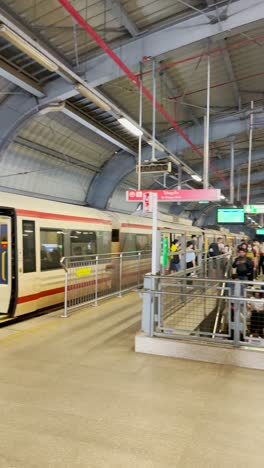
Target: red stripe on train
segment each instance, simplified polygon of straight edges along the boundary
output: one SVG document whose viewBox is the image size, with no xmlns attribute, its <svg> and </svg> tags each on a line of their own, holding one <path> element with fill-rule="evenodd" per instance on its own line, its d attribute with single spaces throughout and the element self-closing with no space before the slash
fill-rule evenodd
<svg viewBox="0 0 264 468">
<path fill-rule="evenodd" d="M 88 218 L 76 216 L 66 215 L 64 215 L 52 213 L 41 212 L 29 210 L 18 209 L 16 212 L 18 216 L 29 217 L 45 219 L 59 220 L 64 221 L 71 221 L 89 223 L 94 223 L 101 224 L 112 225 L 111 221 L 94 218 Z"/>
<path fill-rule="evenodd" d="M 64 293 L 64 287 L 59 287 L 61 288 L 57 288 L 49 290 L 42 291 L 37 293 L 25 296 L 19 297 L 17 301 L 18 305 L 23 303 L 32 301 L 37 300 L 44 297 L 57 294 Z M 88 281 L 80 283 L 79 283 L 69 286 L 68 290 L 81 289 L 79 288 L 90 286 L 95 284 L 95 280 L 90 280 L 92 281 Z M 98 279 L 98 283 L 109 281 L 111 278 L 109 277 L 107 278 L 100 278 Z"/>
<path fill-rule="evenodd" d="M 150 226 L 138 224 L 123 223 L 122 222 L 121 227 L 123 227 L 138 228 L 151 230 L 152 228 L 150 224 Z"/>
</svg>

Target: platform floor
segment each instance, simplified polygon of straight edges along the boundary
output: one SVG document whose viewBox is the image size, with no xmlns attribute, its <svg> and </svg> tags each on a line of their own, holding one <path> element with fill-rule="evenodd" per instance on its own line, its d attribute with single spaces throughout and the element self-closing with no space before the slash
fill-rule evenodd
<svg viewBox="0 0 264 468">
<path fill-rule="evenodd" d="M 67 320 L 59 318 L 59 313 L 14 325 L 8 329 L 0 329 L 1 376 L 0 381 L 1 429 L 0 468 L 131 468 L 162 468 L 166 467 L 193 468 L 234 468 L 263 467 L 264 461 L 263 437 L 264 429 L 264 372 L 205 363 L 194 362 L 133 353 L 134 337 L 140 326 L 140 299 L 136 293 L 131 293 L 121 299 L 115 298 L 96 307 L 91 307 L 75 313 Z"/>
</svg>

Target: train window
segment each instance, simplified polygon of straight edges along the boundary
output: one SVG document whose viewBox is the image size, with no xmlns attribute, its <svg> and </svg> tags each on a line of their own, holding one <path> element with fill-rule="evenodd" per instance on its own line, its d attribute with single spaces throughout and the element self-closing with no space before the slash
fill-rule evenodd
<svg viewBox="0 0 264 468">
<path fill-rule="evenodd" d="M 93 231 L 79 231 L 75 230 L 77 231 L 71 231 L 70 235 L 71 249 L 71 255 L 74 256 L 94 254 L 96 254 L 96 233 Z"/>
<path fill-rule="evenodd" d="M 109 231 L 98 231 L 97 234 L 97 244 L 98 252 L 99 254 L 103 254 L 110 253 L 111 251 L 111 232 Z"/>
<path fill-rule="evenodd" d="M 113 229 L 112 232 L 112 242 L 119 242 L 119 229 Z"/>
<path fill-rule="evenodd" d="M 122 233 L 120 237 L 121 244 L 120 249 L 121 252 L 132 252 L 136 251 L 136 234 L 134 233 Z"/>
<path fill-rule="evenodd" d="M 23 220 L 22 224 L 23 246 L 23 272 L 25 273 L 36 272 L 36 257 L 35 234 L 35 222 L 31 221 Z"/>
<path fill-rule="evenodd" d="M 151 250 L 152 246 L 152 239 L 151 235 L 143 234 L 137 234 L 136 237 L 136 250 L 139 251 L 146 251 Z"/>
<path fill-rule="evenodd" d="M 60 263 L 60 259 L 64 256 L 64 234 L 61 230 L 57 229 L 40 229 L 40 234 L 41 256 L 41 271 L 44 271 L 53 269 L 57 269 L 61 267 Z"/>
</svg>

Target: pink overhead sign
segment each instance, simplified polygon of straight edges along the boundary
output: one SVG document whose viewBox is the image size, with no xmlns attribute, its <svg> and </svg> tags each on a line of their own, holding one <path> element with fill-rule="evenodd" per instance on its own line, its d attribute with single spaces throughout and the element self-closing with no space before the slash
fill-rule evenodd
<svg viewBox="0 0 264 468">
<path fill-rule="evenodd" d="M 191 190 L 189 189 L 183 190 L 130 190 L 126 192 L 127 201 L 134 202 L 138 202 L 143 201 L 145 193 L 156 193 L 159 202 L 178 202 L 211 201 L 219 201 L 221 198 L 221 189 L 195 189 Z"/>
</svg>

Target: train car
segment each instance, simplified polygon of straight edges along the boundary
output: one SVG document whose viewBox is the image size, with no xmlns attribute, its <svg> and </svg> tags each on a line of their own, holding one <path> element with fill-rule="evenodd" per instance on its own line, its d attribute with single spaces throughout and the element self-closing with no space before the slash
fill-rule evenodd
<svg viewBox="0 0 264 468">
<path fill-rule="evenodd" d="M 64 273 L 60 263 L 60 257 L 74 255 L 85 255 L 111 252 L 112 221 L 105 212 L 93 209 L 5 193 L 0 193 L 0 313 L 11 316 L 25 314 L 63 302 L 64 282 Z"/>
<path fill-rule="evenodd" d="M 0 314 L 11 317 L 32 312 L 62 303 L 64 296 L 64 273 L 60 263 L 62 256 L 75 257 L 123 252 L 123 260 L 126 264 L 126 277 L 122 279 L 128 287 L 135 282 L 135 278 L 150 271 L 152 240 L 152 221 L 150 216 L 136 216 L 102 211 L 90 208 L 38 199 L 6 193 L 0 193 Z M 175 237 L 182 243 L 182 258 L 185 254 L 186 242 L 196 235 L 197 239 L 197 258 L 199 263 L 208 250 L 208 245 L 222 235 L 224 242 L 238 245 L 243 235 L 195 227 L 190 220 L 167 214 L 159 213 L 158 229 L 168 232 L 169 246 Z M 109 282 L 114 281 L 113 266 L 102 274 L 105 289 L 114 287 Z M 129 252 L 138 252 L 139 257 L 136 261 L 134 256 L 129 257 Z"/>
</svg>

